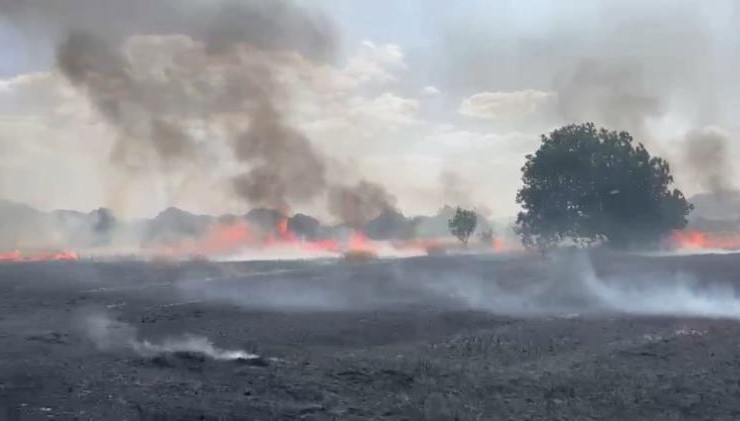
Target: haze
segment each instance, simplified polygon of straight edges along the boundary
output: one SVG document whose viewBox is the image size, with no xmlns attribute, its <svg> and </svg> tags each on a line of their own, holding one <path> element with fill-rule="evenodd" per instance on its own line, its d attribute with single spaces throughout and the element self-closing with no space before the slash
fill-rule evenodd
<svg viewBox="0 0 740 421">
<path fill-rule="evenodd" d="M 407 214 L 433 212 L 446 203 L 476 206 L 501 219 L 516 213 L 515 195 L 525 154 L 535 152 L 541 134 L 565 123 L 591 121 L 612 129 L 629 130 L 653 152 L 671 161 L 679 187 L 688 195 L 703 191 L 738 188 L 732 157 L 740 150 L 735 116 L 740 110 L 740 9 L 735 2 L 638 1 L 469 1 L 454 7 L 441 0 L 349 2 L 338 0 L 284 2 L 265 27 L 252 28 L 223 38 L 255 50 L 240 50 L 240 92 L 232 105 L 200 88 L 207 84 L 214 66 L 211 55 L 201 55 L 201 46 L 219 46 L 206 28 L 190 23 L 199 10 L 222 10 L 222 1 L 200 1 L 191 6 L 160 0 L 121 11 L 109 6 L 110 0 L 61 0 L 56 2 L 0 0 L 0 138 L 0 197 L 40 207 L 88 210 L 104 205 L 125 216 L 151 215 L 170 205 L 205 213 L 241 212 L 250 207 L 266 205 L 343 218 L 325 199 L 338 189 L 371 184 L 386 191 L 378 194 Z M 76 78 L 60 58 L 60 49 L 77 29 L 101 38 L 125 61 L 126 72 L 124 93 L 115 100 L 126 110 L 111 117 L 101 105 L 109 104 L 112 90 L 97 79 Z M 172 69 L 180 70 L 176 86 L 199 86 L 172 97 Z M 241 1 L 237 7 L 261 11 L 270 2 Z M 259 118 L 265 124 L 244 126 L 246 121 Z M 179 137 L 187 137 L 187 149 L 180 148 Z M 260 97 L 246 85 L 260 86 Z"/>
</svg>

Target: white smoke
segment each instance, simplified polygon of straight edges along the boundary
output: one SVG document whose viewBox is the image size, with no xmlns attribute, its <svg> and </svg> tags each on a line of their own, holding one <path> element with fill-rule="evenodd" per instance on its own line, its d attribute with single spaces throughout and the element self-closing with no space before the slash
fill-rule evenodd
<svg viewBox="0 0 740 421">
<path fill-rule="evenodd" d="M 526 268 L 510 272 L 506 258 L 481 256 L 482 262 L 471 256 L 467 264 L 478 268 L 500 264 L 503 269 L 490 275 L 479 275 L 470 270 L 430 271 L 424 263 L 412 260 L 387 260 L 370 265 L 354 267 L 338 265 L 317 276 L 309 265 L 303 269 L 264 273 L 264 276 L 247 275 L 214 280 L 179 283 L 179 291 L 185 298 L 229 303 L 252 309 L 266 309 L 280 311 L 361 311 L 400 307 L 417 304 L 439 308 L 474 310 L 510 317 L 547 317 L 578 314 L 584 317 L 609 315 L 690 317 L 740 319 L 740 301 L 732 285 L 718 283 L 710 279 L 699 280 L 686 273 L 620 271 L 616 274 L 598 275 L 586 253 L 576 253 L 543 262 L 533 258 L 526 263 Z"/>
<path fill-rule="evenodd" d="M 581 277 L 582 284 L 603 308 L 628 314 L 648 316 L 678 316 L 687 317 L 740 319 L 740 301 L 731 285 L 724 284 L 715 284 L 701 283 L 687 275 L 679 274 L 671 279 L 645 279 L 634 281 L 619 279 L 600 279 L 595 273 L 590 263 L 585 258 L 581 258 L 583 262 Z"/>
<path fill-rule="evenodd" d="M 664 275 L 643 274 L 632 277 L 618 275 L 601 277 L 597 275 L 590 260 L 584 252 L 565 257 L 559 257 L 549 263 L 550 276 L 545 281 L 514 289 L 501 287 L 498 282 L 477 281 L 455 282 L 439 280 L 428 285 L 438 293 L 452 296 L 469 308 L 509 316 L 538 316 L 568 314 L 595 315 L 604 314 L 618 314 L 640 316 L 656 316 L 740 319 L 740 301 L 732 285 L 700 281 L 687 274 Z"/>
<path fill-rule="evenodd" d="M 132 325 L 115 320 L 105 313 L 93 313 L 84 318 L 84 331 L 100 350 L 107 351 L 129 350 L 143 357 L 152 357 L 157 355 L 178 352 L 186 352 L 197 353 L 219 361 L 256 359 L 260 356 L 240 350 L 226 350 L 218 348 L 207 338 L 200 336 L 187 334 L 177 337 L 168 337 L 157 343 L 139 338 L 138 330 Z"/>
</svg>

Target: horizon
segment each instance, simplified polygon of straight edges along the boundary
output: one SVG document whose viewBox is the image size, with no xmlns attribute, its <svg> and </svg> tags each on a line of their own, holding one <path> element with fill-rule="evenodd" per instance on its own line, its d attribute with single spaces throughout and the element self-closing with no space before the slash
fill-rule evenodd
<svg viewBox="0 0 740 421">
<path fill-rule="evenodd" d="M 234 216 L 243 217 L 247 216 L 250 212 L 263 210 L 273 212 L 281 212 L 277 209 L 262 207 L 250 208 L 244 211 L 238 212 L 227 212 L 218 214 L 208 213 L 203 213 L 176 206 L 169 206 L 152 214 L 130 218 L 121 218 L 113 212 L 113 216 L 120 220 L 128 222 L 139 220 L 150 220 L 155 218 L 170 209 L 184 212 L 197 217 L 206 217 L 216 219 L 227 216 Z M 0 198 L 0 205 L 7 204 L 27 207 L 35 211 L 47 214 L 55 212 L 72 212 L 84 215 L 88 215 L 100 210 L 113 211 L 105 207 L 98 207 L 90 209 L 73 209 L 63 208 L 41 209 L 28 204 L 3 198 Z M 395 209 L 389 209 L 382 212 L 379 216 L 392 212 L 400 215 L 409 220 L 419 217 L 433 218 L 440 215 L 446 209 L 455 209 L 456 205 L 444 204 L 435 211 L 431 213 L 417 214 L 407 214 Z M 326 223 L 330 226 L 342 226 L 342 221 L 327 221 L 309 213 L 298 211 L 293 212 L 283 213 L 280 214 L 287 218 L 291 218 L 301 214 L 317 220 L 322 224 Z M 485 221 L 490 222 L 512 221 L 516 216 L 496 218 L 488 218 L 480 214 L 478 210 L 472 209 L 477 212 L 479 217 L 483 217 Z"/>
</svg>

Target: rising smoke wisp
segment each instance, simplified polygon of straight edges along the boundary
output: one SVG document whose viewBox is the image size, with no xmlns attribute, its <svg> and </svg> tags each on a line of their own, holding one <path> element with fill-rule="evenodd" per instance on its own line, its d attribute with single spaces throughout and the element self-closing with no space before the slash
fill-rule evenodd
<svg viewBox="0 0 740 421">
<path fill-rule="evenodd" d="M 259 356 L 240 350 L 227 350 L 218 348 L 207 338 L 201 336 L 184 334 L 178 337 L 168 337 L 159 342 L 152 342 L 145 339 L 141 339 L 139 333 L 135 327 L 129 324 L 115 320 L 107 313 L 90 313 L 83 319 L 82 328 L 90 340 L 102 351 L 129 351 L 143 357 L 151 357 L 163 354 L 179 352 L 188 352 L 200 354 L 215 360 L 246 360 L 259 358 Z"/>
</svg>

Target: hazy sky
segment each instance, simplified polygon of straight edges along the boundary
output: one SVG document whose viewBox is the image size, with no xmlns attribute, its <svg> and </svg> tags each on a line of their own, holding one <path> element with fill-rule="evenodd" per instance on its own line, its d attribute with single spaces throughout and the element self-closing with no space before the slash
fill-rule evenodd
<svg viewBox="0 0 740 421">
<path fill-rule="evenodd" d="M 686 163 L 686 134 L 712 126 L 725 142 L 724 155 L 739 156 L 737 115 L 740 111 L 740 9 L 736 0 L 686 1 L 469 0 L 457 2 L 442 0 L 305 0 L 296 2 L 325 14 L 336 28 L 340 48 L 329 64 L 302 64 L 284 75 L 291 98 L 286 115 L 328 158 L 330 178 L 364 178 L 383 185 L 398 198 L 398 205 L 405 213 L 432 212 L 446 202 L 486 208 L 497 218 L 516 214 L 514 199 L 525 154 L 535 151 L 541 134 L 568 122 L 594 121 L 610 128 L 629 130 L 654 153 L 668 158 L 676 172 L 679 185 L 688 195 L 708 188 L 698 169 Z M 235 199 L 220 178 L 230 167 L 229 157 L 203 164 L 192 175 L 157 167 L 135 177 L 112 168 L 109 158 L 113 136 L 82 90 L 74 88 L 54 69 L 54 54 L 58 33 L 43 30 L 0 10 L 0 110 L 0 196 L 45 208 L 58 207 L 88 209 L 108 205 L 125 214 L 150 214 L 172 204 L 203 212 L 243 211 L 249 205 Z M 165 34 L 148 33 L 126 46 L 128 55 L 153 49 L 155 57 L 169 57 L 177 46 L 154 37 Z M 728 186 L 738 187 L 732 161 L 727 166 Z M 322 213 L 322 200 L 295 206 Z M 79 23 L 70 17 L 57 27 Z M 0 0 L 0 7 L 14 2 Z"/>
</svg>

